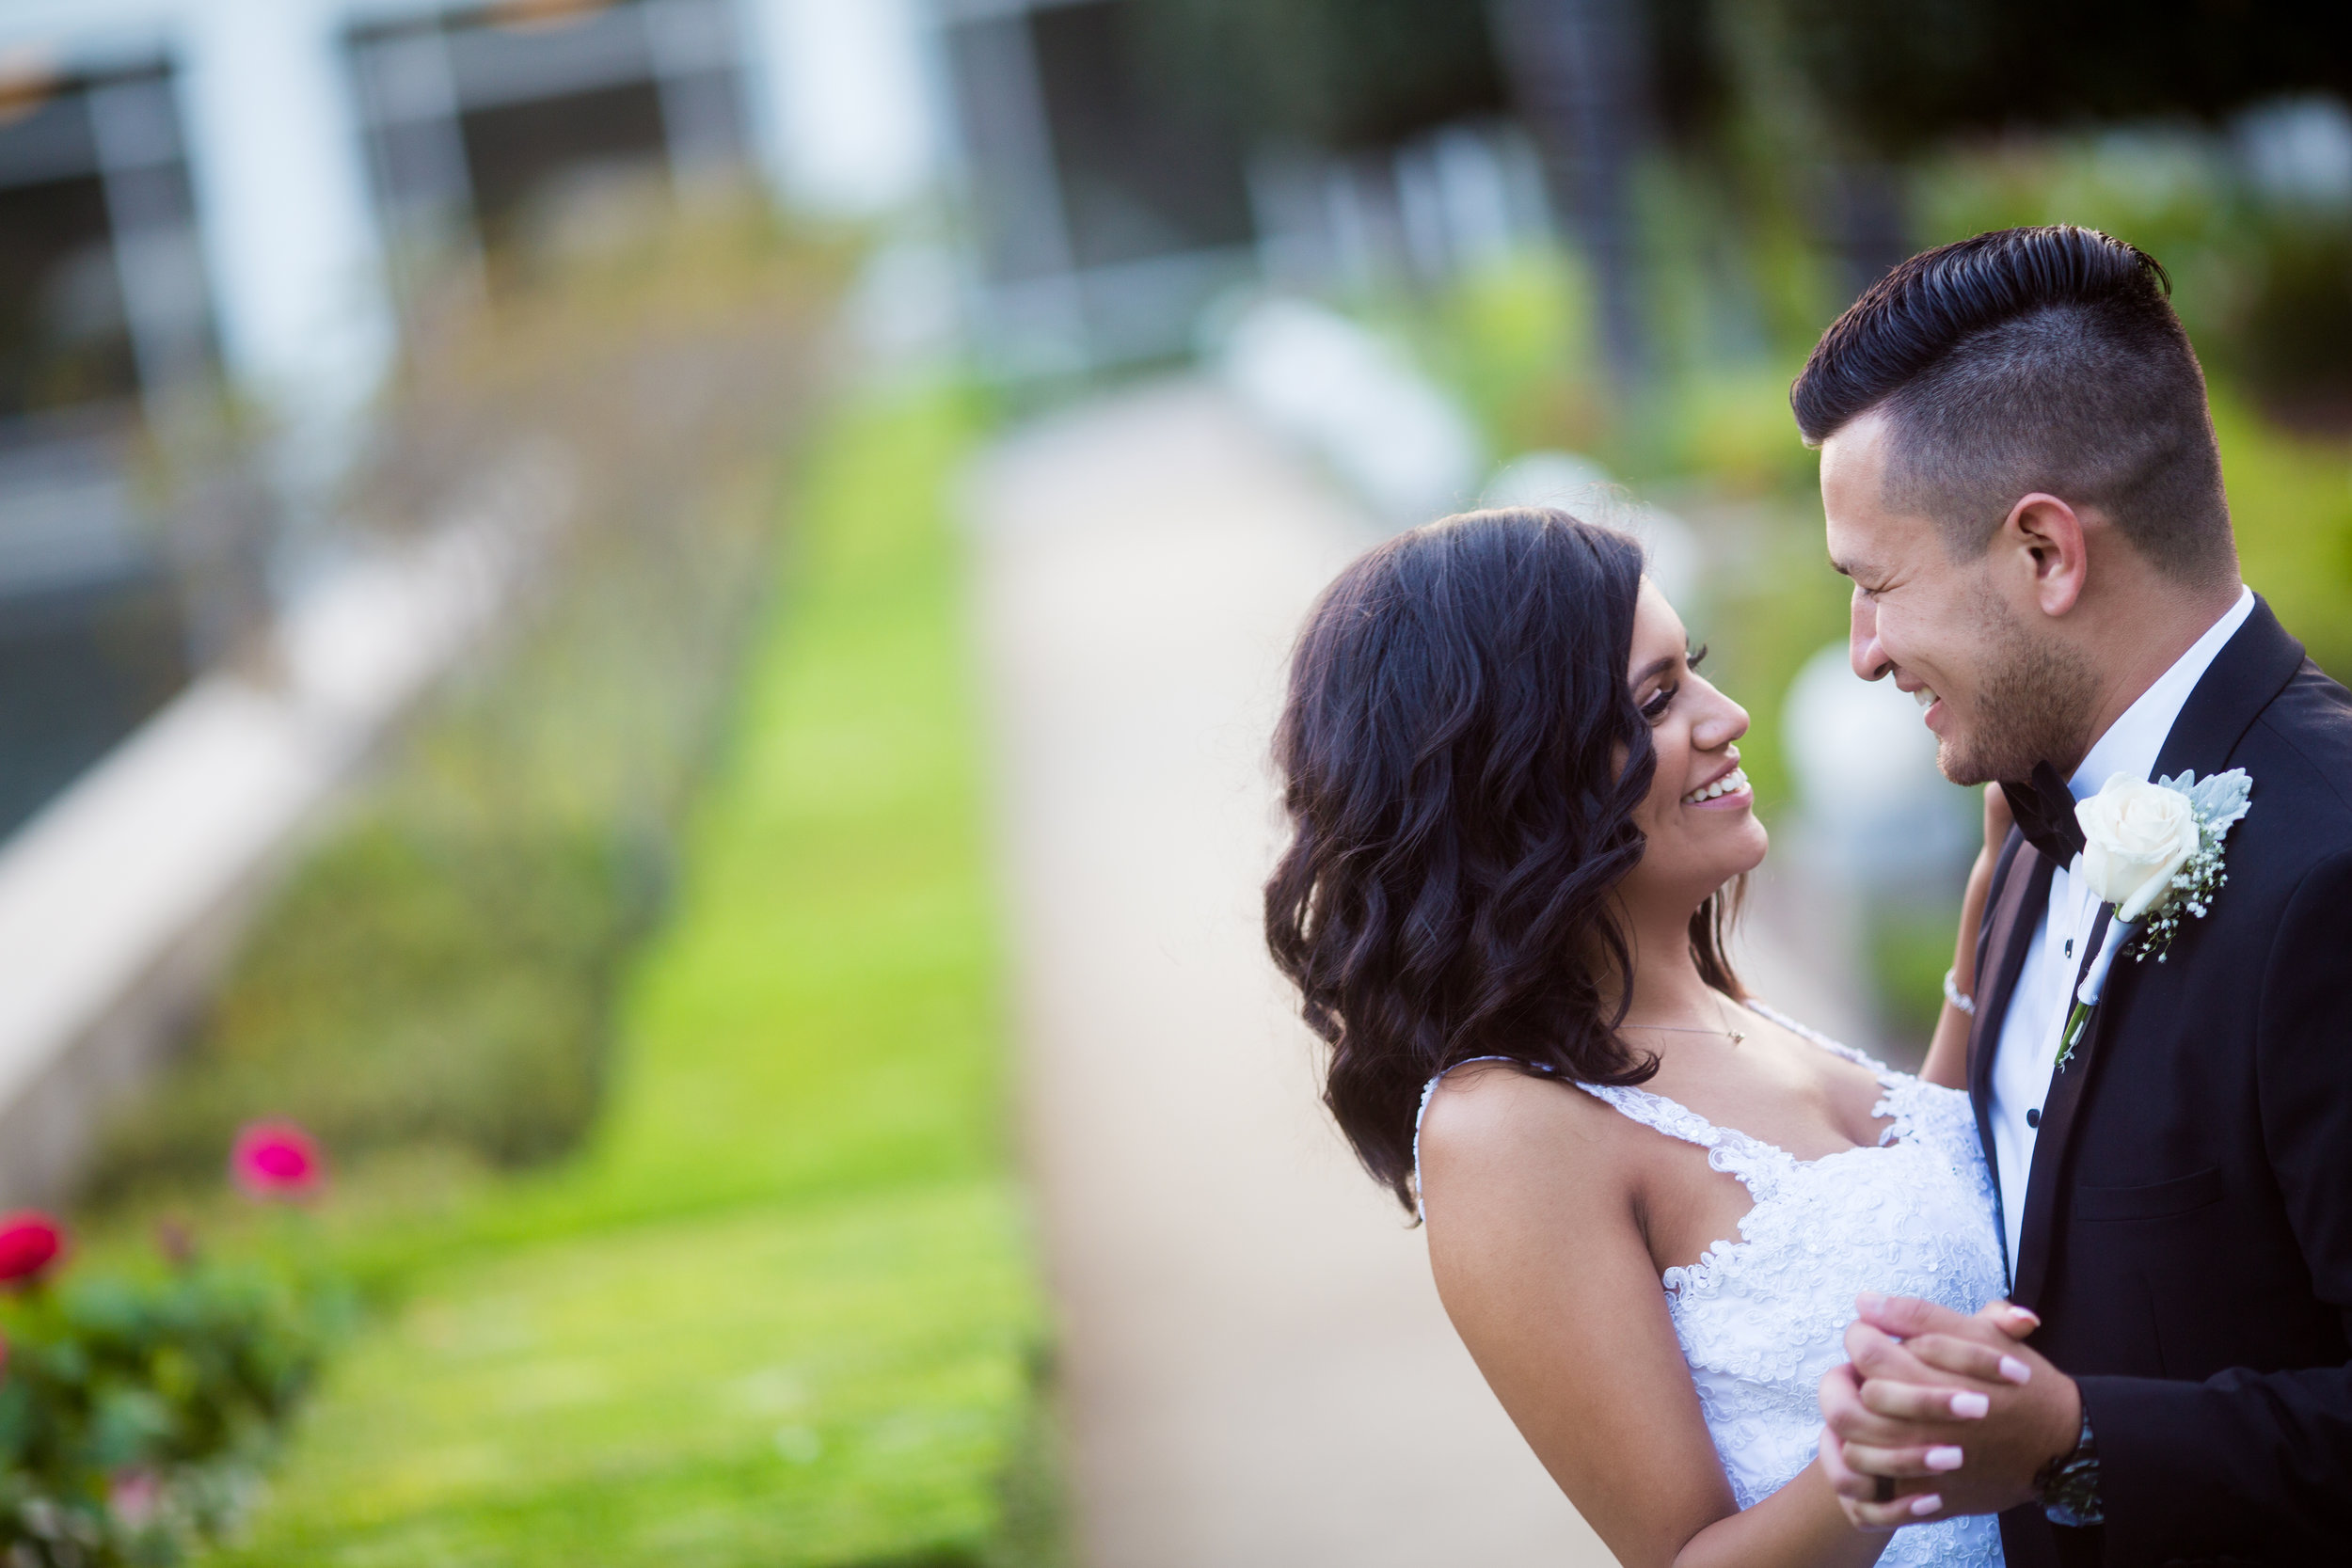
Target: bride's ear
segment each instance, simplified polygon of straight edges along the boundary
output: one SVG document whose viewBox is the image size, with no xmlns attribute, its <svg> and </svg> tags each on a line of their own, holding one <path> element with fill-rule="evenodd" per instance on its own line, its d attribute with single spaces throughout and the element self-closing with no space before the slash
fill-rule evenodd
<svg viewBox="0 0 2352 1568">
<path fill-rule="evenodd" d="M 2019 567 L 2030 576 L 2032 595 L 2043 613 L 2054 618 L 2067 614 L 2079 600 L 2087 582 L 2088 554 L 2082 520 L 2072 506 L 2056 497 L 2037 491 L 2018 499 L 2004 520 L 1994 547 L 2008 550 Z"/>
</svg>

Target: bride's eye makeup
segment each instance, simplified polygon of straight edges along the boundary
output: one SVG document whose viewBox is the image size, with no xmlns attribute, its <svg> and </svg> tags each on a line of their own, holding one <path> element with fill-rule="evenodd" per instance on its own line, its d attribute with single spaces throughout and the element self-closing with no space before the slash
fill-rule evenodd
<svg viewBox="0 0 2352 1568">
<path fill-rule="evenodd" d="M 1663 718 L 1680 689 L 1680 682 L 1667 682 L 1639 705 L 1639 710 L 1645 721 L 1654 724 Z M 1708 649 L 1703 644 L 1696 649 L 1686 653 L 1683 665 L 1686 673 L 1695 672 L 1707 657 Z"/>
</svg>

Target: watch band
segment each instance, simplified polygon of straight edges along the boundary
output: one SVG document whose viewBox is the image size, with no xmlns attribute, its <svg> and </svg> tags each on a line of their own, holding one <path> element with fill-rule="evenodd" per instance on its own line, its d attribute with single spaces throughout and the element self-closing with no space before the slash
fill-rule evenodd
<svg viewBox="0 0 2352 1568">
<path fill-rule="evenodd" d="M 2104 1524 L 2105 1516 L 2100 1489 L 2100 1465 L 2088 1407 L 2084 1406 L 2078 1443 L 2071 1452 L 2048 1464 L 2035 1478 L 2036 1491 L 2046 1518 L 2057 1526 L 2081 1528 Z"/>
</svg>

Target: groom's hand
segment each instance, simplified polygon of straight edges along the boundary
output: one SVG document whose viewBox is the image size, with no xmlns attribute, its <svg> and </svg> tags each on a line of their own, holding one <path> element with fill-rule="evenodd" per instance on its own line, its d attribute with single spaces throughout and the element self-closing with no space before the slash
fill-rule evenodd
<svg viewBox="0 0 2352 1568">
<path fill-rule="evenodd" d="M 1851 1520 L 1863 1528 L 1885 1529 L 1928 1519 L 1996 1512 L 2033 1499 L 2035 1477 L 2049 1462 L 2073 1450 L 2079 1436 L 2081 1407 L 2076 1386 L 2048 1361 L 2018 1341 L 2039 1324 L 2030 1312 L 1997 1302 L 1972 1319 L 1922 1300 L 1864 1296 L 1845 1339 L 1851 1364 L 1825 1375 L 1819 1389 L 1826 1426 L 1821 1450 L 1824 1466 Z M 1893 1497 L 1881 1501 L 1882 1476 L 1890 1480 Z"/>
</svg>

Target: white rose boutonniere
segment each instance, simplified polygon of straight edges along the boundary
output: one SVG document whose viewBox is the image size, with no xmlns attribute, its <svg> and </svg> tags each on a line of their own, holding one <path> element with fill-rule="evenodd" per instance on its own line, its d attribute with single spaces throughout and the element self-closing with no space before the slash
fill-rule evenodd
<svg viewBox="0 0 2352 1568">
<path fill-rule="evenodd" d="M 2117 922 L 2131 925 L 2173 892 L 2172 880 L 2201 847 L 2201 834 L 2189 796 L 2177 789 L 2117 774 L 2096 796 L 2078 803 L 2075 816 L 2086 835 L 2082 872 L 2087 884 L 2102 902 L 2115 906 Z"/>
<path fill-rule="evenodd" d="M 2162 963 L 2181 928 L 2182 915 L 2203 918 L 2219 888 L 2228 881 L 2222 847 L 2230 827 L 2248 814 L 2251 784 L 2243 768 L 2198 779 L 2190 771 L 2151 783 L 2121 773 L 2109 779 L 2097 795 L 2077 803 L 2075 816 L 2086 836 L 2081 875 L 2100 901 L 2113 906 L 2116 930 L 2090 964 L 2064 1032 L 2057 1065 L 2064 1066 L 2102 992 L 2108 966 L 2125 944 L 2133 946 L 2136 962 L 2153 955 Z"/>
</svg>

